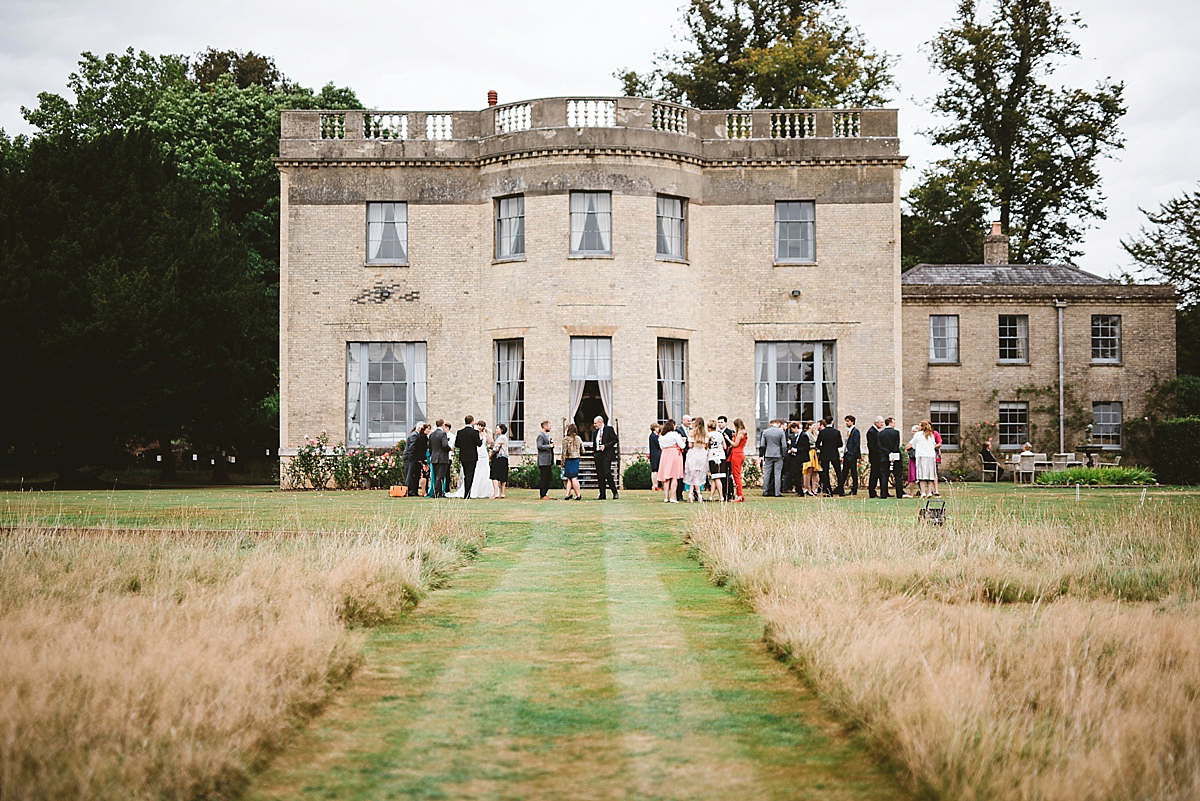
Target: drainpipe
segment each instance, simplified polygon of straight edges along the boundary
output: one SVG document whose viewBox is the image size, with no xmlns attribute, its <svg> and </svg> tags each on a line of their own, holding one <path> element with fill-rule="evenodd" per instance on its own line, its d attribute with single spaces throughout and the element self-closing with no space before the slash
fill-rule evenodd
<svg viewBox="0 0 1200 801">
<path fill-rule="evenodd" d="M 1064 381 L 1065 375 L 1064 318 L 1064 310 L 1068 304 L 1061 298 L 1056 298 L 1054 303 L 1057 313 L 1058 355 L 1058 387 L 1059 445 L 1059 453 L 1065 453 L 1065 386 Z"/>
</svg>

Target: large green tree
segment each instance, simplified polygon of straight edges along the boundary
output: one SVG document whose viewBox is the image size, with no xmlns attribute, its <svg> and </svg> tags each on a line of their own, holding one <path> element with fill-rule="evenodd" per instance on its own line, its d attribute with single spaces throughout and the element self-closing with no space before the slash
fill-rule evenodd
<svg viewBox="0 0 1200 801">
<path fill-rule="evenodd" d="M 274 382 L 272 311 L 262 300 L 261 282 L 249 270 L 247 249 L 204 193 L 177 173 L 149 131 L 113 132 L 84 141 L 66 135 L 5 144 L 0 183 L 5 233 L 0 243 L 0 312 L 9 334 L 0 340 L 0 363 L 5 363 L 10 392 L 0 393 L 0 425 L 5 450 L 26 458 L 43 458 L 61 467 L 102 463 L 134 444 L 183 438 L 218 449 L 244 441 L 246 425 Z"/>
<path fill-rule="evenodd" d="M 893 85 L 890 57 L 870 48 L 860 33 L 841 16 L 839 0 L 690 0 L 684 14 L 685 50 L 658 54 L 652 69 L 646 74 L 627 69 L 617 72 L 626 95 L 660 98 L 704 109 L 796 107 L 865 106 L 882 104 Z"/>
<path fill-rule="evenodd" d="M 923 181 L 953 184 L 964 203 L 984 203 L 997 209 L 1000 221 L 1011 237 L 1014 262 L 1072 261 L 1082 254 L 1079 245 L 1091 220 L 1106 218 L 1097 164 L 1123 146 L 1118 124 L 1125 111 L 1122 83 L 1102 80 L 1091 90 L 1052 86 L 1050 80 L 1062 60 L 1079 56 L 1081 50 L 1070 34 L 1082 24 L 1077 16 L 1063 16 L 1050 0 L 996 0 L 990 18 L 982 18 L 977 0 L 960 0 L 953 21 L 927 46 L 931 64 L 945 76 L 947 86 L 933 99 L 933 108 L 948 120 L 928 133 L 935 144 L 949 148 L 955 156 L 927 172 Z M 905 248 L 920 249 L 921 242 L 905 241 Z M 919 211 L 919 206 L 910 202 L 910 210 Z"/>
<path fill-rule="evenodd" d="M 953 165 L 939 163 L 926 170 L 917 184 L 906 196 L 901 218 L 902 250 L 902 269 L 906 270 L 918 264 L 969 264 L 978 262 L 982 255 L 987 210 L 978 186 L 967 179 L 951 177 Z"/>
<path fill-rule="evenodd" d="M 217 447 L 275 438 L 263 426 L 277 424 L 268 412 L 276 385 L 279 228 L 278 174 L 273 162 L 278 149 L 280 110 L 290 108 L 361 108 L 352 90 L 327 84 L 319 93 L 289 82 L 267 56 L 211 49 L 193 58 L 135 53 L 132 48 L 121 54 L 84 54 L 68 82 L 70 97 L 40 93 L 37 106 L 22 112 L 39 130 L 32 143 L 3 139 L 6 187 L 7 216 L 17 215 L 1 235 L 10 313 L 37 312 L 23 327 L 37 346 L 10 355 L 34 360 L 22 374 L 39 397 L 54 387 L 54 375 L 34 368 L 57 351 L 88 354 L 75 369 L 116 377 L 154 403 L 146 408 L 128 397 L 95 406 L 108 417 L 81 408 L 94 400 L 86 394 L 55 395 L 47 415 L 93 423 L 85 431 L 63 426 L 14 432 L 27 448 L 65 454 L 68 430 L 76 453 L 105 453 L 115 442 L 186 437 L 193 443 Z M 154 342 L 169 344 L 180 360 L 136 360 L 141 346 L 119 349 L 116 342 L 135 342 L 134 331 L 112 333 L 120 320 L 153 321 Z M 136 229 L 113 216 L 105 226 L 52 224 L 59 219 L 74 221 L 82 209 L 99 216 L 92 200 L 105 192 L 115 198 L 112 208 L 148 227 Z M 119 138 L 126 161 L 102 158 L 103 174 L 76 154 L 102 154 L 101 145 L 113 145 Z M 74 201 L 44 213 L 44 225 L 25 225 L 37 211 L 67 193 Z M 187 277 L 186 300 L 152 289 Z M 170 234 L 153 231 L 141 216 L 157 208 Z M 222 294 L 228 286 L 253 289 L 251 306 Z M 156 193 L 136 192 L 141 176 L 159 174 Z M 222 304 L 230 313 L 219 321 L 196 310 Z M 81 319 L 102 335 L 68 335 Z M 176 271 L 164 279 L 150 265 L 176 264 Z M 101 399 L 118 398 L 120 390 L 111 381 Z M 70 168 L 79 171 L 75 184 L 63 177 Z M 191 257 L 169 253 L 169 241 Z M 106 341 L 110 347 L 89 350 L 89 343 Z M 135 375 L 134 363 L 154 365 Z M 197 392 L 195 376 L 209 382 Z M 190 365 L 185 373 L 174 371 L 174 364 Z M 106 299 L 105 286 L 120 292 Z M 99 311 L 112 314 L 102 326 Z M 198 228 L 187 229 L 187 215 Z M 233 394 L 213 394 L 216 387 Z"/>
<path fill-rule="evenodd" d="M 1180 373 L 1200 376 L 1200 189 L 1166 201 L 1155 211 L 1142 210 L 1150 224 L 1141 226 L 1137 235 L 1121 242 L 1136 264 L 1136 268 L 1129 277 L 1159 280 L 1172 283 L 1180 293 L 1180 307 L 1177 313 L 1177 368 Z"/>
</svg>

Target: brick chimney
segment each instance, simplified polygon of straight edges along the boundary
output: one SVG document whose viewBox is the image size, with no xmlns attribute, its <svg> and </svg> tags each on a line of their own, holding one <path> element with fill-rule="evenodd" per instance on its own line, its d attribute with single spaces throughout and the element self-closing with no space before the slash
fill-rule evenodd
<svg viewBox="0 0 1200 801">
<path fill-rule="evenodd" d="M 1001 223 L 997 221 L 992 223 L 991 232 L 984 241 L 983 263 L 990 265 L 1007 265 L 1009 261 L 1009 248 L 1008 237 L 1002 232 Z"/>
<path fill-rule="evenodd" d="M 487 95 L 488 107 L 495 107 L 498 103 L 498 93 L 494 90 L 488 90 Z"/>
</svg>

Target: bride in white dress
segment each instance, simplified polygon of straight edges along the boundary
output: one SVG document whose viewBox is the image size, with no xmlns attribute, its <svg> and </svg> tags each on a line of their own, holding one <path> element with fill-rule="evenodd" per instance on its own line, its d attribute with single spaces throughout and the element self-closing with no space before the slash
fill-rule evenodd
<svg viewBox="0 0 1200 801">
<path fill-rule="evenodd" d="M 471 487 L 471 499 L 491 499 L 494 494 L 493 486 L 490 478 L 486 427 L 482 424 L 477 424 L 480 429 L 481 444 L 478 449 L 478 460 Z M 455 490 L 447 496 L 453 498 L 464 498 L 464 476 L 460 465 L 458 476 L 458 484 Z"/>
</svg>

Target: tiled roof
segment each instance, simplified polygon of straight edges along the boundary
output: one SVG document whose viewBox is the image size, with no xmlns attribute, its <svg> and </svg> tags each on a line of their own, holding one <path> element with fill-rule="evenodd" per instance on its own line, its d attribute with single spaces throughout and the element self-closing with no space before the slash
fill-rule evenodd
<svg viewBox="0 0 1200 801">
<path fill-rule="evenodd" d="M 1069 265 L 1061 264 L 1039 265 L 1018 264 L 986 265 L 975 264 L 941 265 L 919 264 L 901 275 L 901 282 L 905 285 L 942 285 L 946 286 L 1007 285 L 1084 285 L 1113 284 L 1117 282 L 1091 274 Z"/>
</svg>

